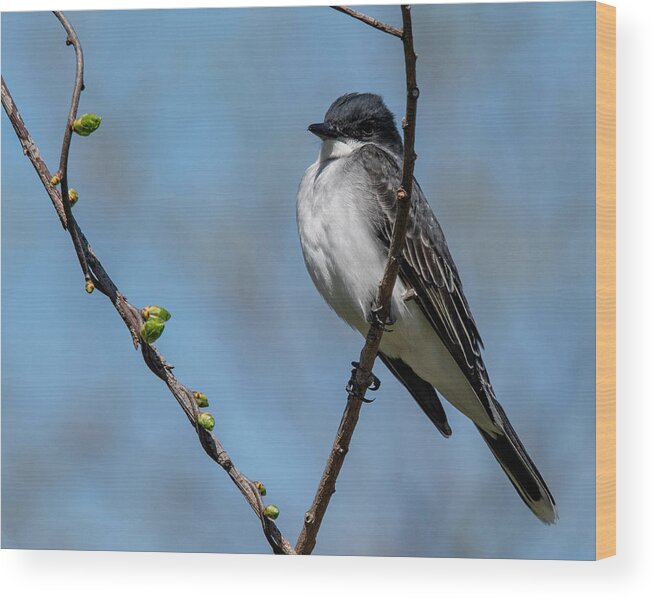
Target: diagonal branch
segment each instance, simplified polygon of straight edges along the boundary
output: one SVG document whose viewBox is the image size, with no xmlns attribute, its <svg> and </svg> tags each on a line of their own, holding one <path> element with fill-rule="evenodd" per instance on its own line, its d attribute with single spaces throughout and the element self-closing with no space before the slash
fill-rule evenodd
<svg viewBox="0 0 655 600">
<path fill-rule="evenodd" d="M 404 4 L 401 8 L 403 24 L 401 35 L 404 50 L 407 94 L 405 116 L 402 123 L 404 135 L 403 170 L 401 185 L 397 192 L 398 207 L 388 259 L 376 298 L 376 317 L 369 329 L 354 378 L 355 388 L 349 395 L 341 421 L 312 505 L 305 515 L 304 524 L 296 545 L 296 553 L 301 554 L 311 554 L 316 544 L 316 538 L 332 495 L 358 420 L 364 394 L 371 377 L 386 322 L 390 314 L 391 299 L 399 269 L 408 220 L 413 182 L 413 174 L 416 157 L 414 149 L 417 103 L 419 95 L 416 79 L 416 55 L 414 51 L 410 7 Z M 389 28 L 365 15 L 339 7 L 338 9 L 374 27 L 395 35 Z"/>
<path fill-rule="evenodd" d="M 38 148 L 25 125 L 5 83 L 2 78 L 1 91 L 2 105 L 13 127 L 25 154 L 33 165 L 58 215 L 62 225 L 75 235 L 84 258 L 93 271 L 97 289 L 111 300 L 131 334 L 134 344 L 138 347 L 140 340 L 139 332 L 144 320 L 140 310 L 128 302 L 111 279 L 92 249 L 83 233 L 70 213 L 70 207 L 59 192 L 51 183 L 51 174 L 42 158 Z M 196 432 L 203 448 L 209 457 L 225 470 L 247 501 L 261 522 L 263 531 L 268 542 L 276 554 L 295 554 L 293 546 L 286 540 L 272 520 L 265 516 L 263 502 L 255 484 L 238 470 L 214 433 L 206 430 L 198 425 L 197 418 L 198 409 L 191 389 L 179 382 L 172 373 L 173 366 L 168 363 L 154 346 L 142 342 L 141 349 L 144 361 L 153 373 L 163 380 L 185 413 Z M 67 159 L 63 157 L 61 163 L 65 165 Z"/>
<path fill-rule="evenodd" d="M 382 22 L 374 18 L 350 8 L 342 6 L 331 6 L 331 8 L 348 15 L 370 26 L 401 39 L 403 34 L 402 30 Z"/>
</svg>

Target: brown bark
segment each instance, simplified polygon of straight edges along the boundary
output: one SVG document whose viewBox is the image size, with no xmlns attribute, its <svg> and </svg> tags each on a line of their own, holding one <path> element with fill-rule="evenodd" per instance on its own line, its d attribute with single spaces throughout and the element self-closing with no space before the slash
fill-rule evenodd
<svg viewBox="0 0 655 600">
<path fill-rule="evenodd" d="M 368 387 L 386 323 L 389 317 L 392 294 L 397 278 L 407 225 L 412 189 L 414 164 L 416 159 L 414 147 L 417 104 L 419 93 L 416 81 L 416 55 L 414 51 L 410 7 L 404 4 L 401 8 L 403 23 L 402 39 L 405 59 L 407 97 L 405 116 L 403 120 L 404 144 L 402 185 L 397 192 L 398 207 L 388 259 L 377 293 L 375 314 L 366 337 L 354 378 L 355 388 L 348 396 L 344 412 L 312 505 L 305 515 L 304 524 L 296 545 L 296 553 L 301 554 L 311 554 L 316 544 L 316 538 L 336 485 L 337 479 L 344 462 L 359 416 L 365 391 Z M 364 15 L 351 15 L 386 33 L 391 33 L 388 26 L 369 18 L 363 19 Z M 350 14 L 349 10 L 338 8 L 342 12 Z"/>
</svg>

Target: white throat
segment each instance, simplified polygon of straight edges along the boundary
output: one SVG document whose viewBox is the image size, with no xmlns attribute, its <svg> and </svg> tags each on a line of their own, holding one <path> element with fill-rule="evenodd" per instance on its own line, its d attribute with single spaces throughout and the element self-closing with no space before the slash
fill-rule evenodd
<svg viewBox="0 0 655 600">
<path fill-rule="evenodd" d="M 323 162 L 329 160 L 347 157 L 364 144 L 360 141 L 344 138 L 339 140 L 331 139 L 324 140 L 321 146 L 319 157 L 319 162 Z"/>
</svg>

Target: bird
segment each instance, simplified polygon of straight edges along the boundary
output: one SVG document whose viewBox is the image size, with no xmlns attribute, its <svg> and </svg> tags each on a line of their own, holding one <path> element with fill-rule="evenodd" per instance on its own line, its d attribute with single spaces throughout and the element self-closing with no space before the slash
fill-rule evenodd
<svg viewBox="0 0 655 600">
<path fill-rule="evenodd" d="M 377 356 L 413 397 L 428 418 L 445 438 L 452 434 L 441 396 L 472 421 L 526 506 L 545 524 L 554 524 L 558 518 L 557 506 L 550 490 L 515 431 L 494 392 L 482 356 L 483 343 L 464 292 L 462 283 L 441 227 L 418 182 L 414 178 L 410 200 L 410 211 L 397 281 L 393 291 L 390 308 L 392 326 L 383 334 Z M 329 107 L 322 122 L 309 125 L 307 130 L 322 140 L 317 160 L 306 169 L 298 189 L 296 211 L 298 231 L 305 265 L 318 292 L 342 320 L 365 336 L 374 317 L 376 293 L 387 261 L 397 210 L 397 194 L 402 178 L 403 143 L 391 112 L 380 95 L 369 93 L 348 93 L 337 98 Z"/>
</svg>

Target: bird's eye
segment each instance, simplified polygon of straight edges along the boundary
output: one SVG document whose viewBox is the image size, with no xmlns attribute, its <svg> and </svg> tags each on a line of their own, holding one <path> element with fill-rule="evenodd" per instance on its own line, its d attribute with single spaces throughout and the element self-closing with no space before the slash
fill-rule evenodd
<svg viewBox="0 0 655 600">
<path fill-rule="evenodd" d="M 373 128 L 373 123 L 369 121 L 368 121 L 361 123 L 361 130 L 364 135 L 369 136 L 373 134 L 374 126 Z"/>
</svg>

